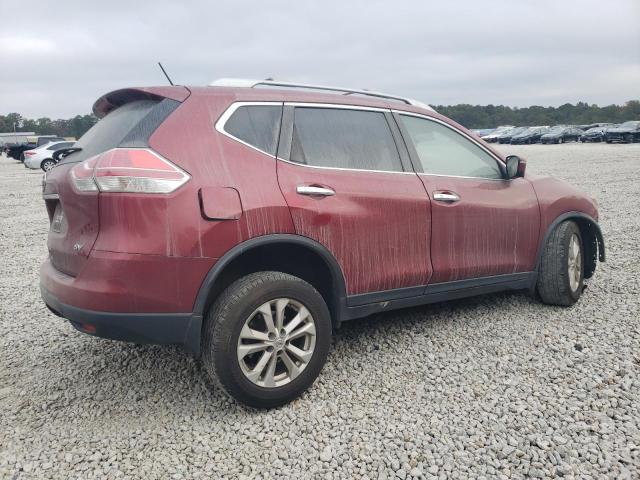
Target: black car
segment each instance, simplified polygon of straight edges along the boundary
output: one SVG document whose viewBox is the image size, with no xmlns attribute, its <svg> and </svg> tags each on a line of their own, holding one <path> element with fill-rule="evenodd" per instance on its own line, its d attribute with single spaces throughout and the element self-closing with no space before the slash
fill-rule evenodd
<svg viewBox="0 0 640 480">
<path fill-rule="evenodd" d="M 578 128 L 573 126 L 554 126 L 547 133 L 541 136 L 540 141 L 544 144 L 559 144 L 571 141 L 577 142 L 580 137 L 584 132 Z"/>
<path fill-rule="evenodd" d="M 580 141 L 584 143 L 591 142 L 600 142 L 604 141 L 606 133 L 608 126 L 598 126 L 587 129 L 585 133 L 580 136 Z"/>
<path fill-rule="evenodd" d="M 624 143 L 640 142 L 640 121 L 628 121 L 619 125 L 608 128 L 605 137 L 607 143 L 617 142 Z"/>
<path fill-rule="evenodd" d="M 24 161 L 24 152 L 41 146 L 50 142 L 59 141 L 63 141 L 66 139 L 60 137 L 47 135 L 37 137 L 35 141 L 31 142 L 16 144 L 9 147 L 7 151 L 7 156 L 14 158 L 15 160 Z"/>
<path fill-rule="evenodd" d="M 5 142 L 0 150 L 0 153 L 4 153 L 8 155 L 9 149 L 14 146 L 17 145 L 15 142 Z"/>
<path fill-rule="evenodd" d="M 16 160 L 24 161 L 24 157 L 23 153 L 24 151 L 32 149 L 36 147 L 36 144 L 33 142 L 29 142 L 25 143 L 20 143 L 11 145 L 7 148 L 6 152 L 7 156 L 13 158 Z"/>
<path fill-rule="evenodd" d="M 501 135 L 498 138 L 498 142 L 501 144 L 506 144 L 510 143 L 512 137 L 518 135 L 522 133 L 530 127 L 514 127 L 506 131 Z"/>
<path fill-rule="evenodd" d="M 517 135 L 512 136 L 510 142 L 512 144 L 526 144 L 539 143 L 541 136 L 549 131 L 549 127 L 530 127 L 523 132 Z"/>
</svg>

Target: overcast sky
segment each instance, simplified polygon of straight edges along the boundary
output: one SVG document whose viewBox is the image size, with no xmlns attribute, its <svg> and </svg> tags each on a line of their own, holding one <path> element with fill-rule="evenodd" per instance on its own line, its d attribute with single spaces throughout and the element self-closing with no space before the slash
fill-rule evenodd
<svg viewBox="0 0 640 480">
<path fill-rule="evenodd" d="M 155 62 L 162 61 L 176 84 L 203 85 L 219 77 L 274 78 L 380 90 L 405 95 L 433 104 L 504 104 L 514 106 L 555 105 L 585 101 L 602 105 L 640 98 L 640 0 L 587 0 L 495 1 L 491 0 L 401 1 L 397 0 L 341 1 L 193 1 L 39 1 L 20 2 L 0 0 L 0 115 L 16 111 L 27 117 L 65 118 L 89 112 L 94 101 L 105 92 L 125 86 L 158 85 L 166 82 Z"/>
</svg>

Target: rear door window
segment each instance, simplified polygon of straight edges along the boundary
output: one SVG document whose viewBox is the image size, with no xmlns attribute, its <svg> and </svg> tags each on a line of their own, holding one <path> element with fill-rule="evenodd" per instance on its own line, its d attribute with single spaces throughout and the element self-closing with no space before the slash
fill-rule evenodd
<svg viewBox="0 0 640 480">
<path fill-rule="evenodd" d="M 399 154 L 384 112 L 350 109 L 307 107 L 295 107 L 293 133 L 290 161 L 313 166 L 384 171 L 403 171 Z"/>
<path fill-rule="evenodd" d="M 266 153 L 273 156 L 276 154 L 282 111 L 282 105 L 245 105 L 237 108 L 224 125 L 224 131 L 229 135 L 240 141 Z"/>
</svg>

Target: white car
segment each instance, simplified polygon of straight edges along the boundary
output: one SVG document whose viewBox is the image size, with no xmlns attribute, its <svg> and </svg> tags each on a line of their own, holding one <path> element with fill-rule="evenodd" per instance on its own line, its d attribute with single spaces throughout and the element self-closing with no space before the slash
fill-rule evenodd
<svg viewBox="0 0 640 480">
<path fill-rule="evenodd" d="M 65 148 L 71 147 L 75 142 L 71 141 L 57 141 L 48 143 L 34 149 L 30 150 L 24 152 L 24 166 L 31 169 L 41 169 L 45 171 L 48 171 L 55 166 L 56 162 L 52 157 L 55 151 Z"/>
<path fill-rule="evenodd" d="M 497 142 L 498 138 L 499 137 L 506 132 L 511 129 L 515 127 L 512 126 L 499 126 L 489 134 L 484 136 L 481 136 L 482 139 L 490 143 L 492 143 Z"/>
</svg>

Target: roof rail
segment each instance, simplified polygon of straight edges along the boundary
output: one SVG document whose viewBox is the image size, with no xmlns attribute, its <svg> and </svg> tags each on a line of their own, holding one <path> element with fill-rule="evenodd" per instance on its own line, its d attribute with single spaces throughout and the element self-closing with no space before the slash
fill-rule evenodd
<svg viewBox="0 0 640 480">
<path fill-rule="evenodd" d="M 424 103 L 409 98 L 363 89 L 357 89 L 329 86 L 279 81 L 271 79 L 259 80 L 251 79 L 229 78 L 221 78 L 209 84 L 211 86 L 254 88 L 258 86 L 265 86 L 291 88 L 298 88 L 312 90 L 317 90 L 340 93 L 347 95 L 356 94 L 404 102 L 406 104 L 420 107 L 436 112 L 432 107 Z"/>
</svg>

